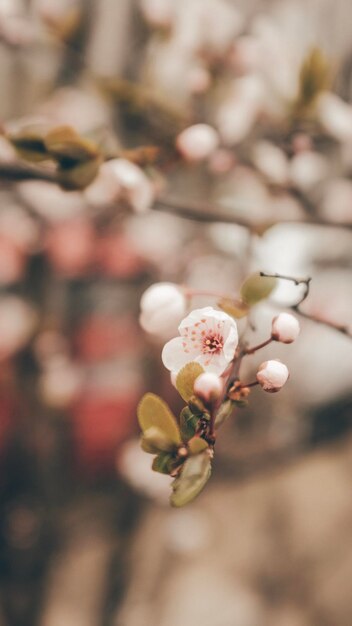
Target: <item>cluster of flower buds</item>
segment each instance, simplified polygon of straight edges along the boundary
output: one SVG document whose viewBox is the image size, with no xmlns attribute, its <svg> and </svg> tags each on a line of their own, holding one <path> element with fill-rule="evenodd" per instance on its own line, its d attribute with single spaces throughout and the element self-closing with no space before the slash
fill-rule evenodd
<svg viewBox="0 0 352 626">
<path fill-rule="evenodd" d="M 152 467 L 156 471 L 173 476 L 171 503 L 175 506 L 182 506 L 198 495 L 210 476 L 211 463 L 218 428 L 232 413 L 234 408 L 246 405 L 253 386 L 259 386 L 267 393 L 278 392 L 285 384 L 289 377 L 288 367 L 278 359 L 266 360 L 258 366 L 254 382 L 245 383 L 241 379 L 241 367 L 243 359 L 273 342 L 292 343 L 297 338 L 300 331 L 299 322 L 293 314 L 283 312 L 273 318 L 270 338 L 258 345 L 250 348 L 239 337 L 234 306 L 232 315 L 222 309 L 222 302 L 217 309 L 209 306 L 187 312 L 187 306 L 191 305 L 192 291 L 171 283 L 157 283 L 148 288 L 142 296 L 140 323 L 147 332 L 166 338 L 178 326 L 178 335 L 168 340 L 163 347 L 161 356 L 164 365 L 170 372 L 172 382 L 187 405 L 177 420 L 162 399 L 152 394 L 146 394 L 140 403 L 138 414 L 140 425 L 143 432 L 142 449 L 156 455 Z M 246 280 L 241 289 L 241 305 L 249 307 L 268 297 L 275 284 L 261 281 L 256 274 Z"/>
</svg>

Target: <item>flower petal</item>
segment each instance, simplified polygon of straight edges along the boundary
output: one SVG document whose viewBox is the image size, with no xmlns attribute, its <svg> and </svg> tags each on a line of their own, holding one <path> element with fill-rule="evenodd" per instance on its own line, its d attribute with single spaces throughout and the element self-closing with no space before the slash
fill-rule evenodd
<svg viewBox="0 0 352 626">
<path fill-rule="evenodd" d="M 194 360 L 194 356 L 198 354 L 197 350 L 187 348 L 188 352 L 185 352 L 184 344 L 184 340 L 181 336 L 176 338 L 172 339 L 168 342 L 165 345 L 162 352 L 162 360 L 165 367 L 171 371 L 175 371 L 177 372 L 187 363 Z"/>
</svg>

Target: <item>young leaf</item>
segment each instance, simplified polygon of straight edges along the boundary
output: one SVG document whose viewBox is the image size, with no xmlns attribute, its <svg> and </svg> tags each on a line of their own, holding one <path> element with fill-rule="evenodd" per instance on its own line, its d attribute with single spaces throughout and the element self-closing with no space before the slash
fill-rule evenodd
<svg viewBox="0 0 352 626">
<path fill-rule="evenodd" d="M 233 300 L 229 298 L 222 298 L 218 303 L 219 308 L 220 308 L 229 315 L 236 319 L 240 319 L 247 315 L 249 311 L 249 306 L 240 300 Z"/>
<path fill-rule="evenodd" d="M 78 165 L 70 166 L 60 164 L 58 168 L 58 172 L 61 186 L 65 189 L 70 190 L 78 190 L 83 189 L 89 185 L 94 179 L 98 173 L 101 161 L 100 158 L 96 158 L 76 164 Z"/>
<path fill-rule="evenodd" d="M 277 285 L 277 279 L 273 277 L 260 276 L 258 272 L 248 277 L 241 286 L 240 293 L 243 300 L 248 306 L 252 306 L 265 299 L 270 295 Z"/>
<path fill-rule="evenodd" d="M 181 507 L 195 499 L 202 490 L 210 477 L 211 473 L 211 463 L 209 455 L 207 451 L 205 451 L 200 454 L 188 458 L 185 462 L 179 476 L 173 481 L 172 486 L 173 492 L 170 499 L 171 505 L 175 507 Z"/>
<path fill-rule="evenodd" d="M 185 401 L 185 402 L 189 402 L 190 398 L 194 395 L 193 387 L 194 389 L 194 383 L 200 374 L 204 373 L 203 367 L 199 364 L 195 362 L 190 362 L 183 367 L 179 372 L 176 379 L 176 387 L 181 396 Z"/>
<path fill-rule="evenodd" d="M 231 415 L 233 411 L 234 405 L 234 403 L 230 400 L 226 400 L 221 406 L 216 416 L 215 423 L 215 427 L 220 427 Z"/>
<path fill-rule="evenodd" d="M 157 454 L 160 452 L 172 452 L 175 448 L 175 444 L 160 428 L 153 426 L 144 431 L 144 434 L 141 441 L 141 446 L 144 451 L 153 454 Z"/>
<path fill-rule="evenodd" d="M 169 474 L 174 469 L 177 464 L 172 454 L 165 452 L 160 452 L 154 459 L 152 465 L 152 470 L 164 474 Z"/>
<path fill-rule="evenodd" d="M 137 413 L 140 426 L 144 434 L 149 429 L 156 426 L 163 434 L 167 438 L 176 446 L 182 443 L 178 426 L 176 420 L 168 406 L 161 398 L 156 395 L 151 393 L 147 393 L 142 398 L 138 406 Z"/>
<path fill-rule="evenodd" d="M 63 126 L 54 129 L 45 136 L 45 145 L 47 150 L 54 159 L 64 166 L 68 167 L 72 166 L 95 159 L 99 156 L 99 151 L 97 146 L 91 141 L 81 137 L 77 134 L 75 130 L 68 126 Z"/>
<path fill-rule="evenodd" d="M 199 419 L 196 415 L 193 414 L 189 407 L 185 407 L 181 412 L 180 417 L 180 428 L 183 439 L 187 441 L 192 438 L 195 434 L 197 427 Z"/>
<path fill-rule="evenodd" d="M 189 440 L 188 444 L 189 450 L 191 455 L 195 455 L 199 454 L 208 448 L 208 444 L 205 440 L 200 437 L 196 436 Z"/>
</svg>

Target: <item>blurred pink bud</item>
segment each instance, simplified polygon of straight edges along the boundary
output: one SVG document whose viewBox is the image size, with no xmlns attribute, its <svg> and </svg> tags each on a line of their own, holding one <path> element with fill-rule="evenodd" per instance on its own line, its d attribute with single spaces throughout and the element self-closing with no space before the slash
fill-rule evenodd
<svg viewBox="0 0 352 626">
<path fill-rule="evenodd" d="M 39 382 L 39 389 L 42 400 L 47 405 L 54 408 L 64 408 L 71 404 L 78 396 L 82 386 L 82 376 L 80 370 L 65 357 L 59 356 L 50 359 L 47 363 Z"/>
<path fill-rule="evenodd" d="M 229 60 L 231 64 L 237 72 L 245 74 L 257 69 L 260 67 L 261 55 L 261 47 L 259 42 L 255 37 L 246 35 L 238 38 L 231 50 Z"/>
<path fill-rule="evenodd" d="M 150 333 L 160 335 L 161 337 L 170 336 L 174 333 L 178 325 L 185 314 L 186 310 L 186 299 L 180 288 L 176 284 L 170 283 L 157 283 L 152 285 L 146 290 L 142 296 L 140 304 L 141 308 L 140 323 L 143 329 Z"/>
<path fill-rule="evenodd" d="M 68 277 L 78 276 L 87 271 L 94 256 L 95 248 L 95 236 L 94 231 L 90 223 L 83 219 L 77 219 L 60 223 L 52 227 L 49 231 L 46 238 L 46 249 L 50 262 L 58 272 Z"/>
<path fill-rule="evenodd" d="M 18 247 L 23 252 L 33 251 L 38 241 L 39 230 L 35 221 L 29 216 L 27 212 L 17 205 L 10 205 L 2 208 L 0 215 L 0 235 L 5 237 Z"/>
<path fill-rule="evenodd" d="M 26 257 L 19 247 L 10 239 L 4 236 L 0 232 L 0 284 L 5 285 L 17 282 L 22 279 L 25 269 L 26 261 Z"/>
<path fill-rule="evenodd" d="M 179 134 L 176 140 L 176 147 L 185 159 L 191 162 L 196 162 L 205 159 L 211 155 L 217 147 L 219 143 L 219 139 L 218 134 L 214 128 L 206 124 L 197 124 L 187 128 Z"/>
<path fill-rule="evenodd" d="M 145 269 L 147 264 L 138 253 L 133 245 L 124 234 L 119 233 L 110 233 L 98 239 L 96 250 L 96 257 L 97 263 L 103 273 L 109 276 L 121 278 L 130 278 L 142 273 Z"/>
<path fill-rule="evenodd" d="M 318 101 L 318 118 L 325 130 L 331 135 L 341 142 L 347 142 L 352 140 L 352 106 L 341 99 L 336 95 L 329 92 L 325 92 L 320 97 Z"/>
<path fill-rule="evenodd" d="M 152 183 L 148 178 L 140 167 L 129 161 L 121 158 L 122 159 L 114 159 L 109 162 L 109 166 L 118 183 L 121 187 L 127 200 L 133 209 L 139 213 L 147 211 L 151 206 L 154 200 L 154 188 Z"/>
<path fill-rule="evenodd" d="M 271 393 L 278 392 L 286 382 L 289 376 L 289 371 L 285 364 L 278 360 L 269 360 L 261 364 L 258 370 L 256 377 L 258 382 L 264 391 Z"/>
<path fill-rule="evenodd" d="M 287 183 L 289 176 L 289 165 L 288 160 L 283 150 L 268 141 L 260 141 L 254 146 L 253 155 L 253 161 L 258 170 L 267 178 L 272 182 L 278 185 L 284 185 Z"/>
<path fill-rule="evenodd" d="M 7 358 L 25 346 L 33 331 L 38 318 L 31 306 L 16 296 L 8 296 L 0 299 L 0 359 Z"/>
<path fill-rule="evenodd" d="M 294 342 L 297 338 L 300 332 L 300 325 L 296 317 L 291 314 L 283 312 L 274 318 L 272 322 L 272 338 L 277 341 L 287 344 Z"/>
<path fill-rule="evenodd" d="M 207 403 L 217 400 L 222 396 L 223 392 L 223 382 L 221 378 L 215 374 L 210 372 L 206 372 L 198 376 L 194 384 L 194 393 L 202 400 Z"/>
<path fill-rule="evenodd" d="M 328 165 L 326 159 L 321 155 L 312 151 L 304 151 L 306 152 L 301 152 L 295 155 L 291 161 L 290 166 L 290 177 L 292 181 L 296 186 L 305 191 L 313 187 L 326 177 L 328 170 Z"/>
<path fill-rule="evenodd" d="M 121 191 L 121 186 L 115 174 L 113 162 L 107 161 L 101 165 L 98 174 L 91 184 L 84 190 L 84 197 L 91 206 L 96 207 L 102 207 L 111 205 L 117 201 Z"/>
<path fill-rule="evenodd" d="M 217 112 L 217 124 L 221 138 L 226 144 L 235 144 L 241 142 L 248 134 L 251 130 L 258 116 L 261 109 L 263 96 L 263 87 L 262 83 L 258 77 L 252 75 L 237 79 L 233 85 L 230 93 L 221 103 Z"/>
<path fill-rule="evenodd" d="M 188 83 L 189 91 L 194 94 L 202 94 L 207 91 L 210 87 L 211 83 L 211 76 L 208 70 L 204 67 L 199 65 L 195 66 L 189 70 Z"/>
<path fill-rule="evenodd" d="M 140 0 L 140 7 L 145 20 L 152 26 L 158 28 L 169 28 L 172 24 L 174 18 L 175 10 L 174 0 Z"/>
<path fill-rule="evenodd" d="M 231 171 L 234 167 L 236 163 L 236 159 L 234 155 L 229 149 L 219 148 L 210 156 L 209 163 L 208 167 L 211 172 L 216 175 L 225 174 Z"/>
</svg>

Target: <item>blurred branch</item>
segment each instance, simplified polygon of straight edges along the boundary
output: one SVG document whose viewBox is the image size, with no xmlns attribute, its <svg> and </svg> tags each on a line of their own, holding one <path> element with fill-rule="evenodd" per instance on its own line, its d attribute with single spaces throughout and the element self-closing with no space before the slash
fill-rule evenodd
<svg viewBox="0 0 352 626">
<path fill-rule="evenodd" d="M 276 273 L 271 274 L 264 272 L 260 272 L 260 275 L 266 277 L 274 277 L 279 279 L 293 282 L 297 286 L 304 285 L 304 290 L 298 302 L 290 306 L 289 308 L 301 316 L 305 318 L 333 329 L 342 334 L 352 339 L 352 334 L 347 326 L 335 323 L 313 314 L 301 310 L 301 304 L 306 300 L 309 295 L 310 289 L 311 277 L 303 278 L 297 278 Z"/>
<path fill-rule="evenodd" d="M 315 225 L 326 227 L 342 228 L 352 230 L 352 222 L 342 222 L 326 221 L 319 218 L 309 218 L 302 220 L 284 219 L 277 222 L 270 220 L 268 222 L 254 223 L 241 217 L 223 210 L 223 208 L 216 205 L 211 205 L 204 203 L 184 202 L 166 197 L 162 197 L 156 200 L 153 208 L 158 211 L 171 213 L 184 218 L 205 223 L 226 223 L 241 226 L 255 233 L 261 233 L 272 226 L 278 223 L 291 223 Z"/>
<path fill-rule="evenodd" d="M 21 162 L 11 161 L 13 162 L 0 163 L 0 180 L 7 182 L 18 182 L 28 180 L 37 180 L 59 184 L 58 177 L 55 172 L 31 166 Z"/>
<path fill-rule="evenodd" d="M 260 234 L 277 223 L 284 224 L 294 223 L 352 230 L 352 222 L 340 222 L 326 221 L 319 218 L 309 218 L 302 220 L 284 219 L 277 222 L 270 220 L 266 222 L 255 223 L 242 217 L 228 211 L 217 205 L 205 203 L 188 202 L 173 199 L 166 196 L 162 196 L 156 200 L 152 208 L 156 211 L 170 213 L 182 218 L 208 224 L 215 223 L 231 224 L 243 227 L 254 233 Z M 60 180 L 57 172 L 42 168 L 32 166 L 20 161 L 13 161 L 0 163 L 0 181 L 10 182 L 8 183 L 30 180 L 39 180 L 56 184 L 60 184 Z M 287 280 L 296 280 L 286 276 Z M 120 156 L 126 156 L 123 151 Z"/>
</svg>

